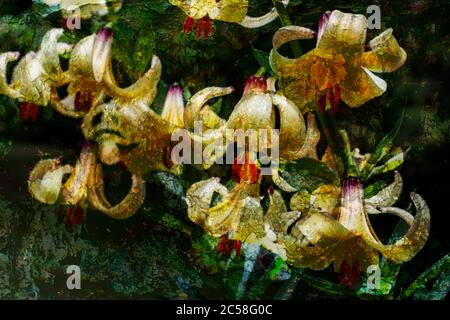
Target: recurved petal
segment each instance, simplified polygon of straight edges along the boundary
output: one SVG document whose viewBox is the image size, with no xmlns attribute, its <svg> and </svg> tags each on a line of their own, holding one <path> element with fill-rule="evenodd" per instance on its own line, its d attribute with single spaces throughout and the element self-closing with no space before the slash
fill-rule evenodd
<svg viewBox="0 0 450 320">
<path fill-rule="evenodd" d="M 389 185 L 385 188 L 380 191 L 374 196 L 364 201 L 365 205 L 365 209 L 367 213 L 372 214 L 370 213 L 376 214 L 380 212 L 375 208 L 379 207 L 389 207 L 395 204 L 399 198 L 402 192 L 403 186 L 403 182 L 401 176 L 398 172 L 395 172 L 394 182 Z"/>
<path fill-rule="evenodd" d="M 403 263 L 408 261 L 414 257 L 424 246 L 428 238 L 430 227 L 430 212 L 425 200 L 417 194 L 411 192 L 411 198 L 416 208 L 416 214 L 412 223 L 412 224 L 407 232 L 402 238 L 392 245 L 384 245 L 378 242 L 371 241 L 372 239 L 364 237 L 364 239 L 368 244 L 382 253 L 387 259 L 396 263 Z"/>
<path fill-rule="evenodd" d="M 296 154 L 296 150 L 298 146 L 303 146 L 305 141 L 306 129 L 303 117 L 296 105 L 284 96 L 275 93 L 272 98 L 274 105 L 278 107 L 280 118 L 280 134 L 279 139 L 280 143 L 279 147 L 280 157 L 286 159 L 294 159 Z"/>
<path fill-rule="evenodd" d="M 361 65 L 374 72 L 393 72 L 400 68 L 405 62 L 407 58 L 407 55 L 404 49 L 400 47 L 397 41 L 393 35 L 393 29 L 388 29 L 370 41 L 369 45 L 372 50 L 362 54 Z"/>
<path fill-rule="evenodd" d="M 269 130 L 273 128 L 275 124 L 275 118 L 272 101 L 272 95 L 267 93 L 255 92 L 251 92 L 244 96 L 235 107 L 227 122 L 227 128 L 236 130 L 240 129 L 244 131 L 249 130 L 265 129 Z"/>
<path fill-rule="evenodd" d="M 307 118 L 307 127 L 306 136 L 304 141 L 300 148 L 292 152 L 291 159 L 298 159 L 302 158 L 307 157 L 315 159 L 318 159 L 317 152 L 317 145 L 320 139 L 320 132 L 318 128 L 316 123 L 314 114 L 311 112 L 309 112 Z M 291 146 L 294 147 L 296 146 Z"/>
<path fill-rule="evenodd" d="M 210 87 L 203 89 L 193 95 L 187 104 L 184 113 L 184 121 L 186 129 L 194 129 L 194 122 L 201 120 L 200 113 L 202 109 L 209 100 L 218 97 L 230 94 L 234 91 L 234 87 Z"/>
<path fill-rule="evenodd" d="M 185 14 L 194 19 L 200 19 L 207 15 L 209 10 L 210 11 L 213 7 L 213 5 L 217 5 L 214 2 L 214 4 L 210 1 L 195 1 L 195 2 L 188 0 L 169 0 L 170 3 L 178 7 L 185 12 Z"/>
<path fill-rule="evenodd" d="M 273 48 L 270 54 L 269 61 L 273 70 L 277 72 L 280 67 L 287 65 L 291 65 L 295 63 L 299 58 L 294 59 L 290 59 L 281 55 L 278 50 L 281 46 L 291 41 L 303 39 L 312 39 L 316 34 L 313 30 L 297 26 L 287 26 L 281 28 L 275 32 L 272 42 Z"/>
<path fill-rule="evenodd" d="M 0 54 L 0 94 L 3 94 L 11 97 L 12 98 L 18 98 L 19 96 L 18 92 L 17 92 L 11 88 L 10 88 L 9 84 L 7 80 L 7 69 L 8 63 L 14 61 L 18 60 L 20 56 L 20 52 L 8 52 Z"/>
<path fill-rule="evenodd" d="M 245 16 L 245 18 L 241 21 L 238 23 L 244 27 L 249 28 L 258 28 L 263 26 L 272 22 L 278 17 L 278 13 L 275 8 L 272 8 L 268 13 L 260 17 L 255 17 Z"/>
<path fill-rule="evenodd" d="M 187 193 L 188 215 L 191 220 L 201 226 L 205 226 L 207 218 L 208 218 L 211 205 L 212 198 L 215 192 L 219 193 L 222 197 L 224 199 L 228 198 L 229 196 L 228 190 L 219 182 L 219 178 L 212 178 L 207 180 L 201 181 L 194 184 L 188 189 Z"/>
<path fill-rule="evenodd" d="M 364 15 L 358 14 L 344 13 L 335 9 L 331 14 L 316 47 L 325 51 L 332 51 L 336 50 L 336 46 L 343 47 L 347 50 L 352 49 L 356 51 L 362 51 L 365 45 L 367 28 L 367 20 Z"/>
<path fill-rule="evenodd" d="M 68 165 L 61 166 L 57 159 L 49 159 L 47 160 L 42 160 L 38 162 L 31 172 L 29 177 L 28 184 L 29 190 L 35 199 L 43 203 L 49 204 L 53 204 L 58 200 L 62 186 L 63 176 L 72 172 L 72 167 Z"/>
<path fill-rule="evenodd" d="M 45 34 L 42 40 L 39 52 L 39 60 L 43 67 L 47 75 L 54 81 L 58 81 L 60 76 L 61 76 L 62 70 L 60 65 L 59 56 L 62 50 L 70 50 L 70 46 L 66 44 L 57 43 L 59 38 L 63 33 L 65 31 L 61 28 L 57 29 L 52 29 Z"/>
<path fill-rule="evenodd" d="M 103 213 L 114 219 L 122 220 L 130 217 L 136 213 L 145 201 L 146 191 L 145 179 L 135 174 L 132 175 L 132 183 L 130 191 L 123 200 L 114 206 L 111 205 L 104 194 L 104 188 L 101 164 L 97 164 L 94 171 L 90 176 L 89 187 L 87 193 L 88 200 L 91 206 Z"/>
<path fill-rule="evenodd" d="M 162 67 L 160 59 L 156 56 L 153 56 L 151 67 L 144 75 L 133 84 L 126 88 L 120 88 L 116 82 L 111 68 L 111 63 L 109 63 L 104 76 L 104 82 L 106 85 L 111 96 L 119 99 L 123 99 L 135 101 L 137 103 L 143 103 L 147 104 L 152 102 L 157 92 L 157 86 L 160 80 Z"/>
<path fill-rule="evenodd" d="M 361 67 L 361 69 L 355 69 L 354 74 L 349 74 L 345 81 L 342 82 L 341 95 L 342 100 L 350 107 L 359 107 L 372 99 L 382 95 L 387 89 L 387 83 L 382 79 L 375 75 L 365 67 Z"/>
</svg>

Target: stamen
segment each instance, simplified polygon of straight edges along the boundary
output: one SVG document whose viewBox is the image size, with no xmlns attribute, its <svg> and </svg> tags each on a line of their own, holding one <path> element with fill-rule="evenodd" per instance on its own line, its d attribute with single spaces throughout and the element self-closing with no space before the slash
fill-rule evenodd
<svg viewBox="0 0 450 320">
<path fill-rule="evenodd" d="M 318 111 L 321 113 L 325 112 L 326 103 L 327 95 L 322 95 L 318 97 L 318 103 L 317 101 L 318 107 Z"/>
<path fill-rule="evenodd" d="M 204 24 L 204 18 L 201 18 L 199 22 L 199 25 L 197 31 L 197 35 L 196 33 L 197 40 L 199 40 L 201 36 L 203 30 Z"/>
<path fill-rule="evenodd" d="M 211 20 L 208 16 L 206 18 L 205 16 L 206 25 L 205 23 L 204 35 L 205 40 L 208 37 L 211 30 Z"/>
</svg>

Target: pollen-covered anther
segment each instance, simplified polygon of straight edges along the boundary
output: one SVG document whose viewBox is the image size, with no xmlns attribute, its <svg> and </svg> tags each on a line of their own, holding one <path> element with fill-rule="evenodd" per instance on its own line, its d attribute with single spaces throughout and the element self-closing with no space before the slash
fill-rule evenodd
<svg viewBox="0 0 450 320">
<path fill-rule="evenodd" d="M 203 36 L 205 40 L 209 35 L 211 31 L 211 19 L 207 16 L 201 18 L 197 20 L 196 20 L 191 17 L 187 16 L 184 22 L 183 27 L 185 33 L 195 32 L 196 34 L 197 39 L 199 40 L 203 33 Z"/>
</svg>

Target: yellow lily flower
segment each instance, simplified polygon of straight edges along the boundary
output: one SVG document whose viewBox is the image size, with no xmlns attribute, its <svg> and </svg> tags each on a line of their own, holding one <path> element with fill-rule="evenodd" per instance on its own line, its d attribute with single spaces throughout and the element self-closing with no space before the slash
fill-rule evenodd
<svg viewBox="0 0 450 320">
<path fill-rule="evenodd" d="M 7 64 L 20 58 L 18 52 L 7 52 L 0 55 L 0 93 L 21 101 L 44 106 L 50 105 L 63 115 L 75 118 L 82 118 L 90 108 L 103 102 L 107 96 L 124 101 L 133 102 L 152 101 L 156 92 L 156 85 L 159 80 L 159 59 L 154 57 L 152 67 L 139 79 L 133 84 L 126 88 L 119 88 L 113 74 L 111 60 L 111 49 L 113 38 L 111 30 L 105 28 L 96 33 L 82 39 L 74 46 L 57 40 L 62 34 L 64 29 L 52 29 L 46 33 L 38 51 L 29 53 L 19 61 L 13 72 L 11 83 L 8 83 L 6 74 Z M 62 71 L 59 59 L 60 54 L 71 52 L 68 71 Z M 66 97 L 60 98 L 56 89 L 63 86 L 68 84 Z"/>
<path fill-rule="evenodd" d="M 290 59 L 283 56 L 277 51 L 282 45 L 292 40 L 313 38 L 316 34 L 310 29 L 294 26 L 289 26 L 279 29 L 273 36 L 273 48 L 270 59 L 272 67 L 281 78 L 280 84 L 287 97 L 293 100 L 300 106 L 306 105 L 306 109 L 313 110 L 317 103 L 320 112 L 326 109 L 336 110 L 341 99 L 350 107 L 359 107 L 370 100 L 383 94 L 388 89 L 385 81 L 371 72 L 394 72 L 403 65 L 407 56 L 394 37 L 391 29 L 386 30 L 369 42 L 370 51 L 365 52 L 365 47 L 367 28 L 367 20 L 365 16 L 356 14 L 344 13 L 336 10 L 331 13 L 326 13 L 320 21 L 316 48 L 296 59 Z"/>
<path fill-rule="evenodd" d="M 233 23 L 237 23 L 247 28 L 258 28 L 274 21 L 278 16 L 276 9 L 272 8 L 266 15 L 259 17 L 250 17 L 247 15 L 248 9 L 248 0 L 192 0 L 169 0 L 170 3 L 180 8 L 188 16 L 184 24 L 184 31 L 189 32 L 192 28 L 197 31 L 197 38 L 200 38 L 203 31 L 205 39 L 208 35 L 211 27 L 211 20 L 218 20 Z M 282 2 L 287 6 L 290 0 L 286 0 Z"/>
<path fill-rule="evenodd" d="M 378 252 L 394 263 L 403 263 L 412 259 L 425 244 L 429 234 L 430 216 L 428 207 L 423 199 L 418 195 L 411 192 L 411 197 L 416 207 L 417 214 L 413 216 L 403 209 L 392 207 L 400 195 L 402 188 L 402 181 L 400 175 L 396 173 L 395 181 L 372 198 L 364 200 L 362 182 L 358 178 L 349 177 L 342 183 L 339 215 L 336 219 L 328 213 L 312 208 L 301 215 L 301 219 L 295 223 L 290 235 L 277 233 L 278 240 L 286 249 L 288 262 L 298 267 L 306 267 L 318 270 L 326 268 L 329 264 L 334 262 L 334 270 L 339 271 L 343 265 L 356 265 L 365 271 L 368 266 L 378 264 L 379 257 Z M 398 215 L 408 224 L 409 229 L 405 235 L 394 244 L 384 245 L 377 237 L 369 221 L 368 214 L 380 214 L 382 213 Z"/>
<path fill-rule="evenodd" d="M 227 234 L 229 239 L 250 243 L 257 243 L 282 256 L 285 257 L 284 249 L 275 243 L 275 233 L 270 229 L 270 225 L 265 220 L 263 209 L 260 202 L 260 187 L 261 177 L 258 165 L 249 152 L 246 152 L 244 165 L 233 164 L 233 174 L 238 183 L 230 192 L 220 183 L 218 178 L 213 178 L 195 183 L 187 190 L 188 215 L 191 220 L 199 225 L 207 232 L 215 237 L 220 237 Z M 212 200 L 215 193 L 219 194 L 221 198 L 218 204 L 211 207 Z"/>
<path fill-rule="evenodd" d="M 220 119 L 215 121 L 221 125 L 200 137 L 192 136 L 193 140 L 200 139 L 203 144 L 211 144 L 216 140 L 224 141 L 223 148 L 204 163 L 205 168 L 211 166 L 217 158 L 221 157 L 226 151 L 228 146 L 236 141 L 236 135 L 229 136 L 228 132 L 255 130 L 256 133 L 264 130 L 271 133 L 276 127 L 277 120 L 279 120 L 279 134 L 278 138 L 280 158 L 288 160 L 309 156 L 316 157 L 315 147 L 320 138 L 320 133 L 317 128 L 313 114 L 308 114 L 308 129 L 302 115 L 295 104 L 282 95 L 274 92 L 274 88 L 269 88 L 265 78 L 251 77 L 247 82 L 242 99 L 238 102 L 228 120 Z M 211 113 L 205 105 L 209 99 L 231 93 L 233 88 L 213 88 L 205 88 L 193 96 L 187 104 L 184 113 L 184 123 L 186 128 L 192 130 L 196 121 L 202 122 Z M 260 142 L 258 146 L 266 150 L 272 147 L 269 141 L 272 137 L 267 137 L 266 141 Z"/>
<path fill-rule="evenodd" d="M 49 159 L 38 162 L 30 174 L 28 183 L 30 192 L 35 199 L 43 203 L 52 204 L 59 203 L 69 205 L 83 206 L 87 204 L 105 214 L 115 219 L 126 219 L 135 213 L 144 202 L 146 192 L 144 179 L 137 175 L 132 174 L 132 185 L 129 194 L 119 203 L 112 207 L 104 195 L 101 165 L 97 161 L 96 153 L 93 147 L 89 144 L 85 144 L 81 152 L 80 158 L 76 163 L 75 167 L 68 165 L 62 165 L 58 159 Z M 70 175 L 64 184 L 62 182 L 65 175 Z"/>
</svg>

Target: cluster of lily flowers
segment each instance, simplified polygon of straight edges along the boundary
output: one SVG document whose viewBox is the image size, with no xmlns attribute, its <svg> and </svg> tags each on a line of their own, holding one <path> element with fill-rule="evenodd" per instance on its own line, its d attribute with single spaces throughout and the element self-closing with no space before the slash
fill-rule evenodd
<svg viewBox="0 0 450 320">
<path fill-rule="evenodd" d="M 161 61 L 154 55 L 151 68 L 138 81 L 126 88 L 120 88 L 114 78 L 111 61 L 112 31 L 103 29 L 73 45 L 58 41 L 63 29 L 53 29 L 46 34 L 38 51 L 29 53 L 18 62 L 9 84 L 6 76 L 7 64 L 19 59 L 19 52 L 0 53 L 0 94 L 9 96 L 29 105 L 50 106 L 63 115 L 82 119 L 82 131 L 86 142 L 75 165 L 63 165 L 59 159 L 40 160 L 29 176 L 29 191 L 37 201 L 49 204 L 59 203 L 85 208 L 89 206 L 116 219 L 125 219 L 136 213 L 144 202 L 146 192 L 144 174 L 159 169 L 179 174 L 183 167 L 171 162 L 172 135 L 179 130 L 188 130 L 191 139 L 208 145 L 212 136 L 225 136 L 226 129 L 279 129 L 279 154 L 281 163 L 310 158 L 338 172 L 330 146 L 319 159 L 317 147 L 321 134 L 316 124 L 314 112 L 336 111 L 341 101 L 350 107 L 358 107 L 387 91 L 387 83 L 371 72 L 393 72 L 404 64 L 406 55 L 389 28 L 369 42 L 370 51 L 366 51 L 367 19 L 362 15 L 343 13 L 336 10 L 321 17 L 318 32 L 298 26 L 283 27 L 274 34 L 270 62 L 282 91 L 276 89 L 275 80 L 253 76 L 247 82 L 243 95 L 228 119 L 222 119 L 207 105 L 211 99 L 234 93 L 233 87 L 208 87 L 193 95 L 185 105 L 181 89 L 177 84 L 170 87 L 161 116 L 149 107 L 154 100 L 161 74 Z M 262 178 L 256 152 L 246 151 L 244 161 L 234 163 L 231 171 L 236 185 L 230 190 L 215 177 L 195 183 L 187 189 L 188 217 L 212 236 L 231 241 L 237 251 L 241 242 L 259 244 L 296 267 L 322 270 L 333 264 L 336 271 L 353 274 L 379 263 L 379 254 L 396 263 L 409 262 L 424 245 L 429 235 L 430 215 L 426 203 L 418 194 L 412 193 L 411 198 L 416 208 L 415 215 L 393 206 L 402 194 L 402 178 L 396 171 L 392 183 L 370 198 L 365 198 L 363 180 L 356 174 L 341 177 L 329 184 L 323 184 L 311 193 L 293 186 L 282 177 L 281 168 L 272 171 L 273 186 L 268 190 L 261 190 Z M 276 10 L 272 10 L 264 19 L 247 17 L 247 1 L 185 1 L 169 0 L 193 19 L 211 18 L 253 26 L 273 20 Z M 101 164 L 112 165 L 122 163 L 132 173 L 132 185 L 128 195 L 113 207 L 105 196 Z M 369 221 L 371 214 L 393 214 L 405 221 L 409 228 L 406 234 L 395 243 L 386 245 L 379 240 Z M 277 49 L 291 40 L 318 38 L 316 48 L 296 59 L 285 58 Z M 356 148 L 352 154 L 360 172 L 369 170 L 371 177 L 382 171 L 376 163 L 369 163 L 370 154 L 360 155 Z M 196 121 L 202 121 L 213 133 L 206 136 L 196 136 L 192 130 Z M 58 56 L 70 52 L 69 69 L 63 72 Z M 270 204 L 265 211 L 261 202 L 263 192 L 269 194 Z M 67 97 L 60 97 L 56 89 L 68 85 Z M 357 277 L 344 277 L 342 283 L 352 285 Z M 230 246 L 226 242 L 220 241 L 221 250 Z M 284 201 L 286 193 L 292 195 L 290 203 Z"/>
</svg>

